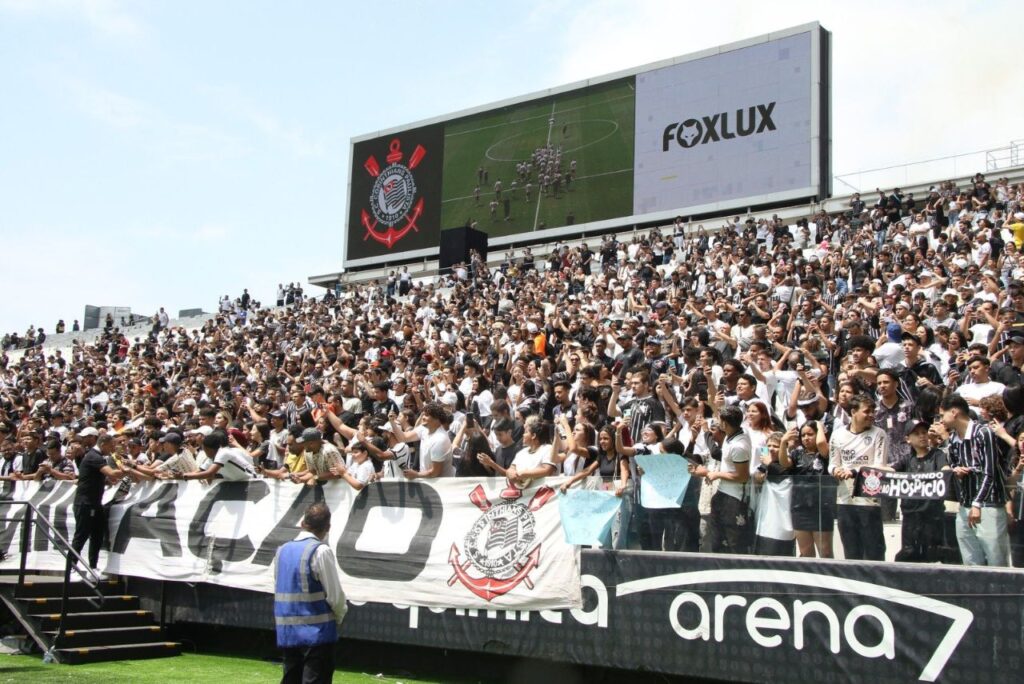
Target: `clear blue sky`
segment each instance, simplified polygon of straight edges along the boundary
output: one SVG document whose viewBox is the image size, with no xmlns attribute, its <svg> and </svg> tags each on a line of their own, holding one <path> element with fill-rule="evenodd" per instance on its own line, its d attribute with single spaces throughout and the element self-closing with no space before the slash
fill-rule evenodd
<svg viewBox="0 0 1024 684">
<path fill-rule="evenodd" d="M 1024 74 L 1016 65 L 1010 30 L 1024 18 L 1019 2 L 831 3 L 649 2 L 336 2 L 44 0 L 0 0 L 0 132 L 0 243 L 2 247 L 0 333 L 80 318 L 84 304 L 131 306 L 136 313 L 197 307 L 212 310 L 220 294 L 238 295 L 243 287 L 268 302 L 277 284 L 339 269 L 345 217 L 349 139 L 356 135 L 817 20 L 834 33 L 834 171 L 844 172 L 1002 145 L 1019 137 Z"/>
</svg>

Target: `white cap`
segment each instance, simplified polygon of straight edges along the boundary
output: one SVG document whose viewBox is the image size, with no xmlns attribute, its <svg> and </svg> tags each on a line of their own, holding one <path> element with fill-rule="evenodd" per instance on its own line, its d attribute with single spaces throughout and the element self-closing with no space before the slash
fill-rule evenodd
<svg viewBox="0 0 1024 684">
<path fill-rule="evenodd" d="M 77 434 L 81 437 L 94 437 L 99 436 L 99 431 L 95 428 L 90 426 L 83 429 Z"/>
</svg>

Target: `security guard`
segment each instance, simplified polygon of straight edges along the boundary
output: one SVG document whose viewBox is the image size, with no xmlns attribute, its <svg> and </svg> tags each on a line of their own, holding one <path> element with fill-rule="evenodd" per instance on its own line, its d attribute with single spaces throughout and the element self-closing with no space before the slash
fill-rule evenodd
<svg viewBox="0 0 1024 684">
<path fill-rule="evenodd" d="M 295 540 L 285 543 L 278 550 L 274 565 L 275 579 L 275 620 L 278 646 L 284 651 L 282 683 L 308 684 L 332 681 L 334 667 L 334 650 L 339 628 L 347 610 L 345 598 L 338 576 L 338 565 L 333 551 L 324 541 L 329 534 L 331 513 L 325 503 L 314 503 L 307 509 L 301 524 L 303 530 Z"/>
</svg>

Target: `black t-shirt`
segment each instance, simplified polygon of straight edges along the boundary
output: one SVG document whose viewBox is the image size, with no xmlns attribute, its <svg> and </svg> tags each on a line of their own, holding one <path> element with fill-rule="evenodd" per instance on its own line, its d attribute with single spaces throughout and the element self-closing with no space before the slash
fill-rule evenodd
<svg viewBox="0 0 1024 684">
<path fill-rule="evenodd" d="M 100 506 L 106 478 L 101 470 L 108 464 L 105 456 L 93 447 L 86 452 L 79 463 L 79 473 L 75 499 L 76 504 L 85 503 Z"/>
<path fill-rule="evenodd" d="M 503 468 L 507 469 L 511 466 L 516 454 L 522 449 L 522 443 L 517 441 L 507 447 L 499 445 L 495 452 L 493 460 Z"/>
<path fill-rule="evenodd" d="M 893 469 L 897 472 L 916 473 L 932 473 L 939 472 L 948 465 L 946 455 L 938 449 L 932 448 L 923 457 L 919 457 L 913 451 L 892 465 Z M 944 510 L 944 502 L 940 500 L 925 500 L 903 499 L 900 504 L 902 511 L 906 513 L 929 513 L 936 516 L 941 516 Z"/>
<path fill-rule="evenodd" d="M 47 460 L 46 450 L 40 448 L 32 451 L 27 451 L 22 458 L 22 465 L 21 472 L 27 475 L 35 474 L 42 463 Z"/>
</svg>

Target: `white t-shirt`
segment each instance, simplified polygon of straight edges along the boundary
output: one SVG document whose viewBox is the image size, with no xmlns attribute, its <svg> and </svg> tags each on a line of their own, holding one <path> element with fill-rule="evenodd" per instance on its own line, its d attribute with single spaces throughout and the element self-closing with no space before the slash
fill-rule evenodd
<svg viewBox="0 0 1024 684">
<path fill-rule="evenodd" d="M 365 485 L 372 481 L 375 473 L 371 460 L 368 458 L 361 463 L 356 463 L 353 457 L 350 454 L 347 459 L 346 467 L 348 471 L 356 480 Z"/>
<path fill-rule="evenodd" d="M 741 431 L 727 438 L 722 445 L 722 458 L 719 470 L 723 472 L 733 473 L 737 471 L 735 464 L 750 461 L 751 453 L 751 445 L 749 435 Z M 725 480 L 721 480 L 719 484 L 719 492 L 742 501 L 745 484 Z"/>
<path fill-rule="evenodd" d="M 904 362 L 905 356 L 900 343 L 891 341 L 883 344 L 873 351 L 873 355 L 877 361 L 880 369 L 887 369 L 894 368 Z"/>
<path fill-rule="evenodd" d="M 965 399 L 979 401 L 985 397 L 1000 394 L 1005 389 L 1005 385 L 996 381 L 990 381 L 983 383 L 970 383 L 962 385 L 955 392 Z"/>
<path fill-rule="evenodd" d="M 242 450 L 234 447 L 222 447 L 214 458 L 212 463 L 222 466 L 217 475 L 226 480 L 247 480 L 255 477 L 255 473 L 252 458 Z"/>
<path fill-rule="evenodd" d="M 557 465 L 553 462 L 552 445 L 542 445 L 534 451 L 532 453 L 529 448 L 525 447 L 518 452 L 513 460 L 512 465 L 516 467 L 517 471 L 528 470 L 535 468 L 543 464 L 552 465 L 557 473 Z"/>
<path fill-rule="evenodd" d="M 429 432 L 426 426 L 421 425 L 415 428 L 415 432 L 420 436 L 420 445 L 419 449 L 421 468 L 433 463 L 443 463 L 441 477 L 451 477 L 455 475 L 455 470 L 452 458 L 452 447 L 450 438 L 447 432 L 443 427 L 439 427 L 433 433 Z"/>
</svg>

